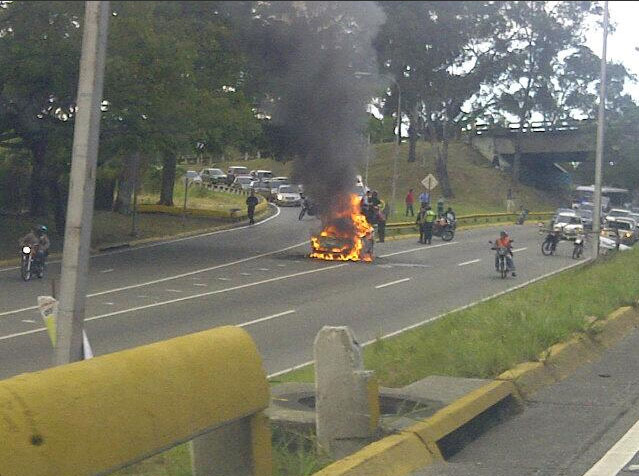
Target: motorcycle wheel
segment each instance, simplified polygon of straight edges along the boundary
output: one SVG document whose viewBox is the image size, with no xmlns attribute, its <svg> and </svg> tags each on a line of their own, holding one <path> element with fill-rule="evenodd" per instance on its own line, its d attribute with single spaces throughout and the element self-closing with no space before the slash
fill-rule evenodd
<svg viewBox="0 0 639 476">
<path fill-rule="evenodd" d="M 579 259 L 581 256 L 583 251 L 581 246 L 578 246 L 573 248 L 572 258 L 575 259 Z"/>
<path fill-rule="evenodd" d="M 299 220 L 302 220 L 305 214 L 306 210 L 303 208 L 300 212 L 299 216 Z"/>
<path fill-rule="evenodd" d="M 505 264 L 505 260 L 502 260 L 500 264 L 500 268 L 501 278 L 504 279 L 507 277 L 508 272 Z"/>
<path fill-rule="evenodd" d="M 542 254 L 546 256 L 552 255 L 554 251 L 553 246 L 551 241 L 547 240 L 546 240 L 542 243 L 541 248 Z"/>
<path fill-rule="evenodd" d="M 24 258 L 22 259 L 21 268 L 21 276 L 22 278 L 25 282 L 30 280 L 31 278 L 31 272 L 29 260 Z"/>
<path fill-rule="evenodd" d="M 454 232 L 451 230 L 444 230 L 442 233 L 441 237 L 443 241 L 451 241 L 454 237 Z"/>
</svg>

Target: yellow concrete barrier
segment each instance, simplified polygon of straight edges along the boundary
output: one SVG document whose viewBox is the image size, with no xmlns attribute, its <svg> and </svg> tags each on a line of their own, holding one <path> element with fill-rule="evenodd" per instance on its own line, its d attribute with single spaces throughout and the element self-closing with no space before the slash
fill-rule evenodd
<svg viewBox="0 0 639 476">
<path fill-rule="evenodd" d="M 252 448 L 246 450 L 255 458 L 253 475 L 271 475 L 269 423 L 259 415 L 269 405 L 269 390 L 261 359 L 251 338 L 244 330 L 234 327 L 222 327 L 35 373 L 20 375 L 0 382 L 0 475 L 5 476 L 64 476 L 104 474 L 157 453 L 210 431 L 244 418 L 250 418 Z"/>
</svg>

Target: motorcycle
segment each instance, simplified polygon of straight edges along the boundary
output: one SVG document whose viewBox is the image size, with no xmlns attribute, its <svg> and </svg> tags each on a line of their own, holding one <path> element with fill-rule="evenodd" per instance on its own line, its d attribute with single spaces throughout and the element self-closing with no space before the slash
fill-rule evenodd
<svg viewBox="0 0 639 476">
<path fill-rule="evenodd" d="M 444 219 L 439 219 L 441 220 L 436 220 L 433 224 L 433 236 L 441 237 L 443 241 L 451 241 L 454 237 L 455 230 L 456 226 L 455 222 L 450 222 Z"/>
<path fill-rule="evenodd" d="M 304 199 L 302 203 L 302 208 L 299 214 L 299 220 L 302 220 L 306 213 L 310 216 L 314 216 L 315 214 L 315 207 L 308 199 Z"/>
<path fill-rule="evenodd" d="M 43 278 L 44 267 L 42 261 L 37 258 L 38 250 L 38 245 L 34 246 L 24 245 L 21 250 L 21 276 L 24 281 L 29 281 L 34 275 L 39 278 Z"/>
<path fill-rule="evenodd" d="M 523 225 L 525 221 L 528 217 L 529 211 L 528 209 L 523 209 L 520 214 L 517 220 L 516 224 L 519 225 Z"/>
<path fill-rule="evenodd" d="M 556 251 L 557 245 L 560 240 L 560 231 L 550 230 L 546 236 L 544 241 L 542 242 L 541 249 L 543 255 L 548 256 L 553 255 Z"/>
<path fill-rule="evenodd" d="M 584 245 L 584 237 L 580 235 L 576 237 L 574 241 L 574 245 L 572 254 L 572 258 L 574 259 L 578 259 L 583 255 Z"/>
<path fill-rule="evenodd" d="M 499 272 L 502 279 L 506 278 L 508 274 L 507 256 L 509 252 L 508 248 L 504 247 L 497 247 L 493 246 L 491 249 L 497 252 L 498 261 L 498 265 L 497 267 Z M 488 243 L 493 244 L 493 242 L 491 241 Z"/>
</svg>

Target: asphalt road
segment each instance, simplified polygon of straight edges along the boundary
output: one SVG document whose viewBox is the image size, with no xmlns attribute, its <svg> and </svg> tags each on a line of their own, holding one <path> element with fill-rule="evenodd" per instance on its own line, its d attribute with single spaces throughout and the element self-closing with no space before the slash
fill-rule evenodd
<svg viewBox="0 0 639 476">
<path fill-rule="evenodd" d="M 497 236 L 495 228 L 460 231 L 452 242 L 446 243 L 435 237 L 432 245 L 419 245 L 414 238 L 375 244 L 377 257 L 373 264 L 324 262 L 307 259 L 309 234 L 320 225 L 318 221 L 307 216 L 302 222 L 297 220 L 298 208 L 283 209 L 273 218 L 260 224 L 176 241 L 107 253 L 92 258 L 88 286 L 86 330 L 96 356 L 222 325 L 243 325 L 254 338 L 264 359 L 267 372 L 273 374 L 312 359 L 312 341 L 323 325 L 349 325 L 361 343 L 396 331 L 573 264 L 570 244 L 561 244 L 558 256 L 544 258 L 539 250 L 541 239 L 534 225 L 506 227 L 515 241 L 515 256 L 519 276 L 502 280 L 493 269 L 493 254 L 487 242 Z M 37 296 L 50 294 L 52 277 L 59 279 L 60 265 L 51 262 L 45 279 L 23 283 L 16 268 L 0 270 L 0 378 L 51 366 L 52 350 L 40 316 L 35 306 Z"/>
</svg>

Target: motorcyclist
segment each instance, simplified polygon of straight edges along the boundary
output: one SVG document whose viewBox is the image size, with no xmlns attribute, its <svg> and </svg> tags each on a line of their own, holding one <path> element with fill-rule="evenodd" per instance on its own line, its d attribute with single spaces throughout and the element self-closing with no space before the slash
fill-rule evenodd
<svg viewBox="0 0 639 476">
<path fill-rule="evenodd" d="M 512 272 L 512 276 L 515 277 L 516 276 L 514 260 L 513 261 L 512 241 L 506 231 L 501 231 L 500 236 L 495 242 L 493 249 L 504 248 L 508 249 L 508 253 L 506 256 L 506 262 L 508 270 Z M 498 272 L 499 270 L 499 257 L 497 253 L 495 256 L 495 267 Z"/>
<path fill-rule="evenodd" d="M 50 241 L 47 235 L 48 228 L 43 225 L 37 225 L 26 235 L 20 239 L 19 243 L 20 247 L 28 246 L 32 247 L 37 246 L 38 250 L 36 254 L 35 259 L 44 267 L 50 246 Z"/>
</svg>

